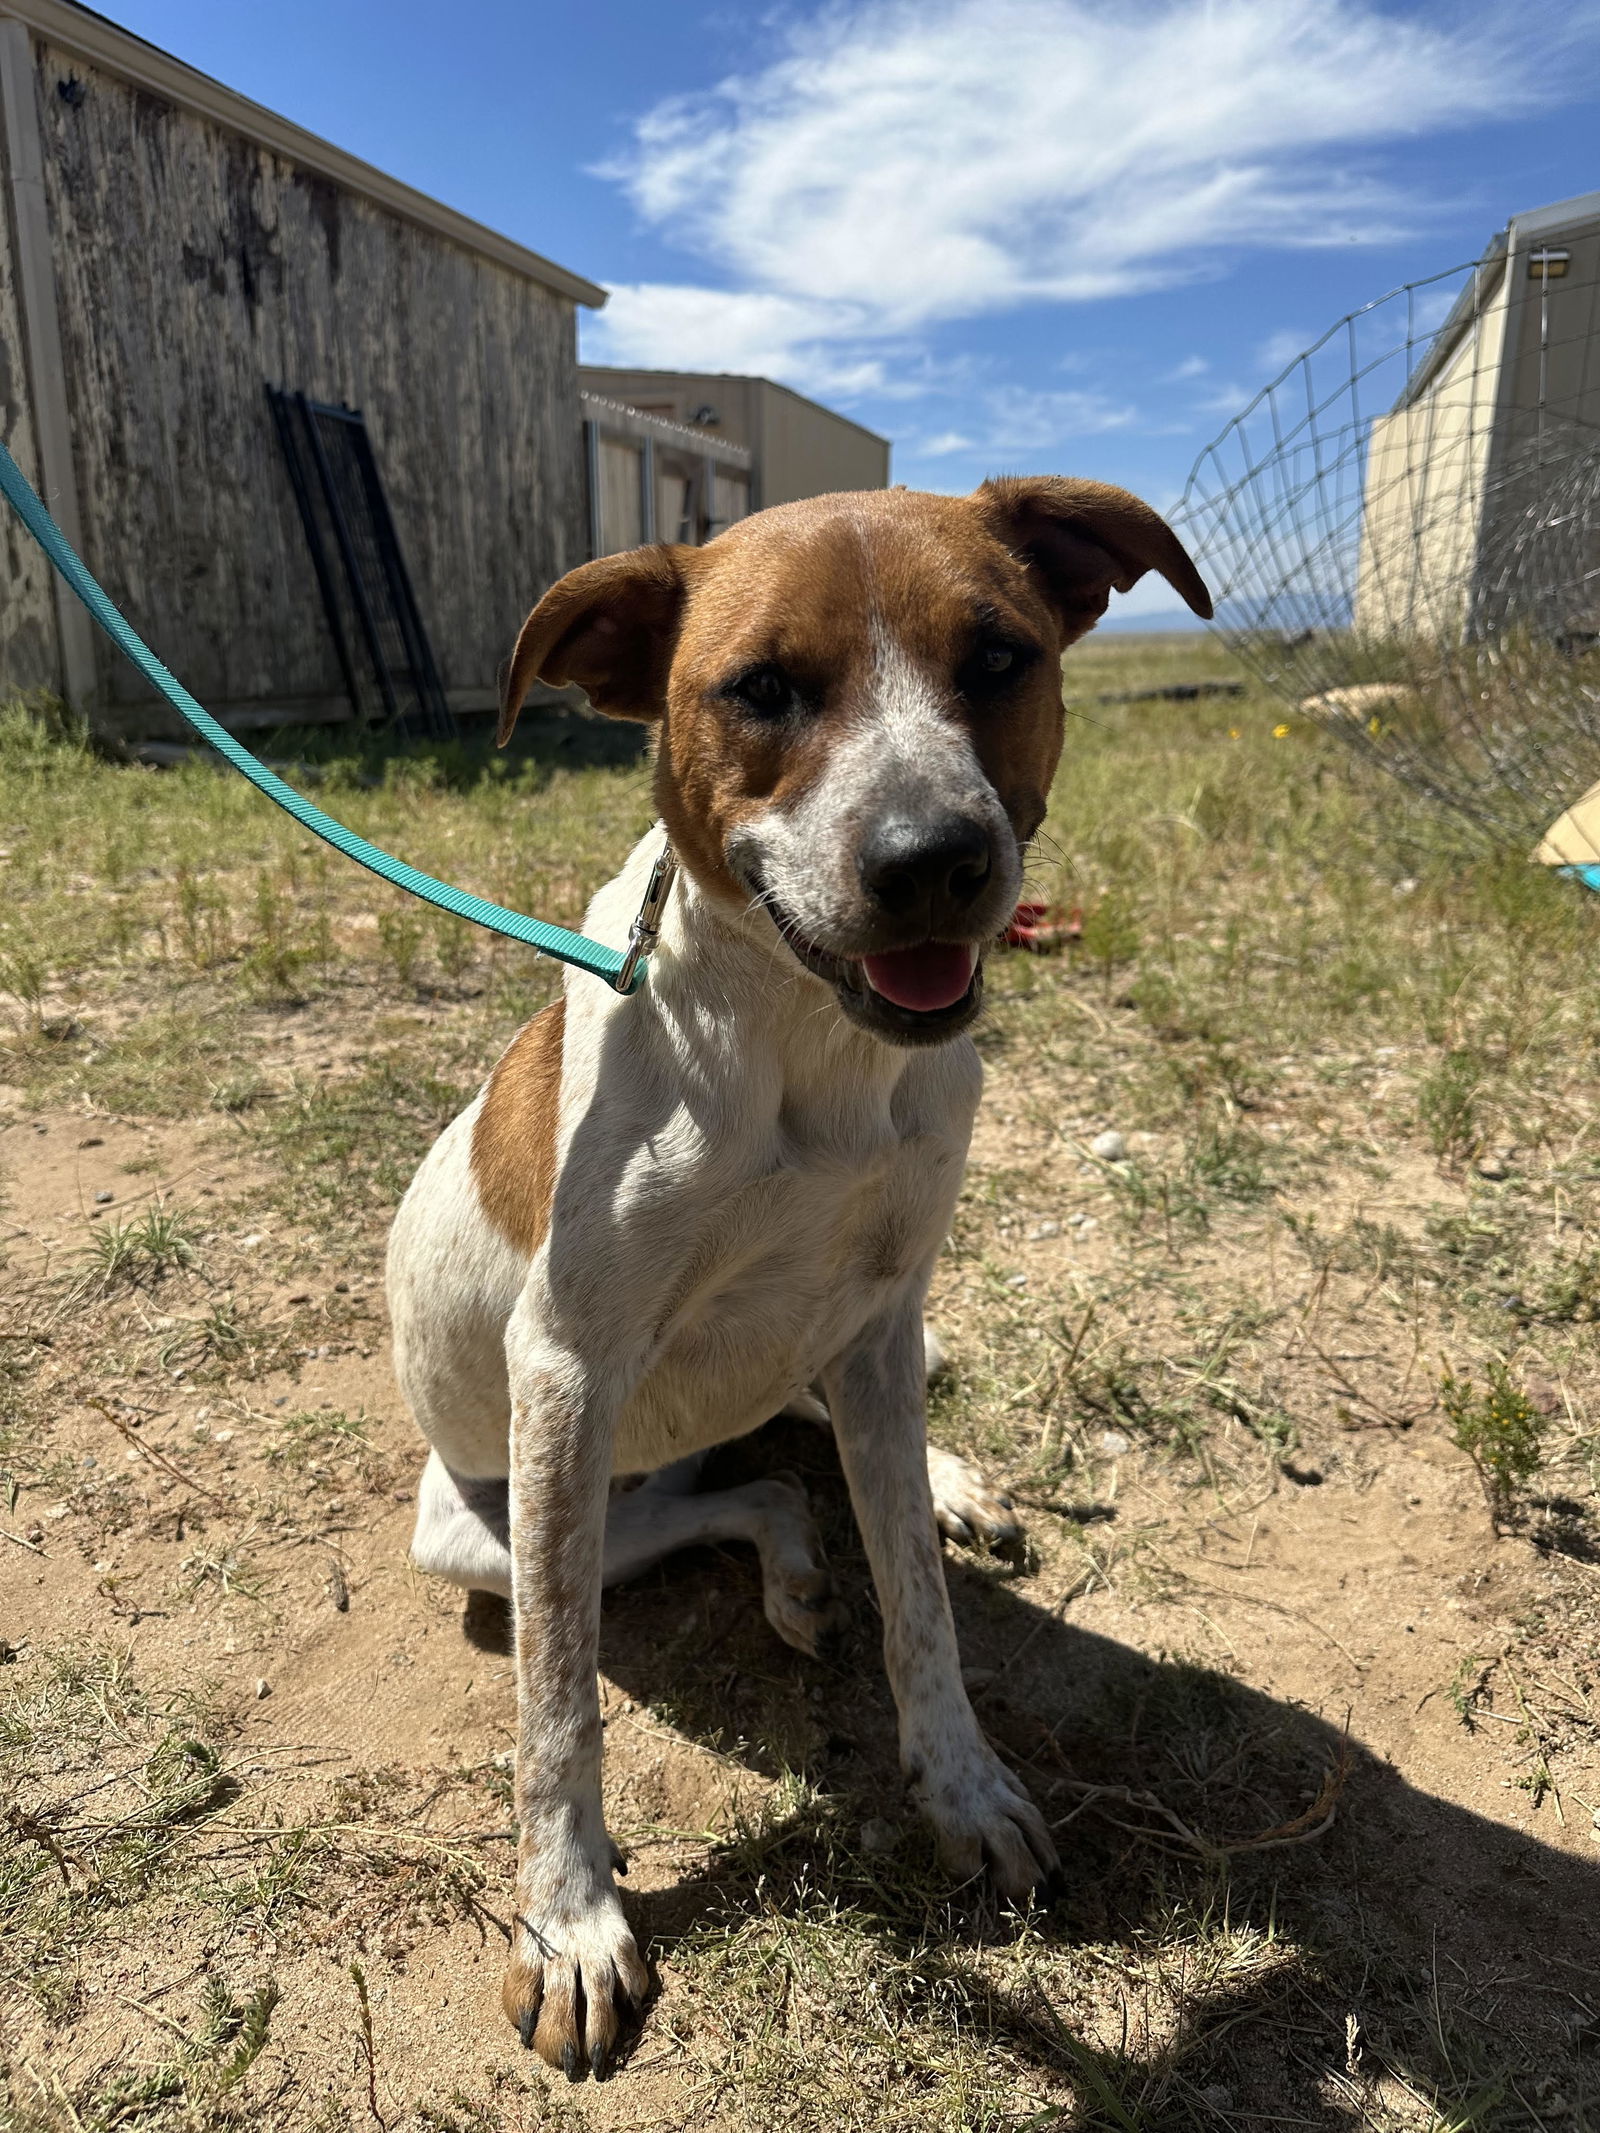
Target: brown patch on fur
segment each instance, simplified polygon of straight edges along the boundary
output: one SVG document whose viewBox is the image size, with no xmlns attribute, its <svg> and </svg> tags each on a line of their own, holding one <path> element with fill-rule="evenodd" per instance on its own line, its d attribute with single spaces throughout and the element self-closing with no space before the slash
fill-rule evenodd
<svg viewBox="0 0 1600 2133">
<path fill-rule="evenodd" d="M 702 549 L 653 546 L 598 560 L 563 578 L 530 615 L 516 648 L 500 735 L 503 741 L 530 680 L 578 681 L 597 708 L 622 717 L 662 720 L 655 798 L 679 857 L 703 889 L 734 904 L 747 900 L 723 859 L 732 833 L 753 811 L 794 801 L 820 775 L 872 686 L 875 617 L 890 629 L 902 654 L 946 693 L 1019 837 L 1025 842 L 1042 819 L 1063 736 L 1059 655 L 1103 615 L 1112 590 L 1127 590 L 1150 569 L 1160 571 L 1198 614 L 1210 615 L 1209 595 L 1177 538 L 1155 512 L 1124 490 L 1086 480 L 996 479 L 965 498 L 895 490 L 824 496 L 771 508 L 735 524 Z M 1014 688 L 977 706 L 965 700 L 959 675 L 976 642 L 997 625 L 1038 654 Z M 742 706 L 730 686 L 752 667 L 780 665 L 808 707 L 804 720 L 762 721 Z"/>
<path fill-rule="evenodd" d="M 566 1002 L 563 997 L 539 1013 L 521 1030 L 493 1070 L 472 1134 L 471 1168 L 485 1215 L 507 1240 L 533 1257 L 548 1229 L 556 1178 L 556 1144 Z"/>
</svg>

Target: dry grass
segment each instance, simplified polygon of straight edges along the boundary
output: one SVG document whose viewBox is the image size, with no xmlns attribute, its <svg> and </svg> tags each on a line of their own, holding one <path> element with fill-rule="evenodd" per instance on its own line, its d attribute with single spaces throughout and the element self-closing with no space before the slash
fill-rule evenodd
<svg viewBox="0 0 1600 2133">
<path fill-rule="evenodd" d="M 558 2124 L 918 2129 L 1564 2128 L 1600 2125 L 1595 1929 L 1600 1913 L 1599 1149 L 1592 1091 L 1600 1007 L 1600 901 L 1447 835 L 1352 781 L 1346 755 L 1257 696 L 1098 703 L 1144 685 L 1233 678 L 1223 653 L 1203 640 L 1086 645 L 1068 663 L 1069 744 L 1035 884 L 1083 913 L 1082 945 L 1058 959 L 996 958 L 984 1042 L 991 1093 L 935 1306 L 955 1357 L 932 1426 L 1000 1471 L 1029 1510 L 1030 1548 L 1017 1562 L 950 1561 L 980 1713 L 1058 1825 L 1071 1886 L 1055 1915 L 1007 1922 L 944 1883 L 899 1793 L 866 1576 L 830 1453 L 803 1431 L 727 1454 L 805 1470 L 855 1622 L 837 1662 L 814 1667 L 773 1645 L 739 1555 L 674 1564 L 607 1607 L 609 1811 L 664 1987 L 631 2065 L 606 2089 L 559 2092 L 504 2046 L 490 1998 L 510 1891 L 504 1678 L 468 1659 L 446 1601 L 400 1570 L 415 1447 L 384 1375 L 377 1275 L 384 1223 L 420 1152 L 555 980 L 531 956 L 415 910 L 319 852 L 231 778 L 109 766 L 16 709 L 0 719 L 0 833 L 11 891 L 0 950 L 9 1312 L 0 1346 L 0 1571 L 26 1629 L 0 1618 L 0 1755 L 10 1819 L 0 1862 L 9 2129 L 303 2127 L 482 2133 Z M 567 923 L 649 816 L 644 769 L 450 751 L 318 764 L 332 811 L 424 867 Z M 1490 1513 L 1440 1399 L 1443 1382 L 1503 1386 L 1536 1448 Z"/>
</svg>

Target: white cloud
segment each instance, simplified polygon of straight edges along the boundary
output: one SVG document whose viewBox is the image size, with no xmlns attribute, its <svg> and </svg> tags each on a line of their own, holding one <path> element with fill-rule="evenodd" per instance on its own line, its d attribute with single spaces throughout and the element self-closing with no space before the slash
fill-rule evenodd
<svg viewBox="0 0 1600 2133">
<path fill-rule="evenodd" d="M 1268 374 L 1275 375 L 1284 370 L 1312 345 L 1319 336 L 1297 328 L 1285 328 L 1273 333 L 1262 346 L 1259 361 Z"/>
<path fill-rule="evenodd" d="M 974 433 L 952 431 L 908 445 L 913 454 L 924 458 L 974 454 L 990 460 L 1044 452 L 1085 437 L 1129 427 L 1137 420 L 1137 410 L 1088 391 L 1034 391 L 1007 385 L 979 394 L 971 413 L 979 417 Z"/>
<path fill-rule="evenodd" d="M 1162 381 L 1169 384 L 1189 381 L 1207 374 L 1210 368 L 1208 361 L 1197 355 L 1191 355 L 1178 364 Z"/>
<path fill-rule="evenodd" d="M 842 392 L 880 389 L 885 379 L 882 355 L 852 356 L 839 350 L 867 332 L 867 319 L 860 307 L 770 293 L 645 283 L 613 285 L 604 311 L 585 323 L 584 360 L 615 364 L 768 375 L 779 374 L 806 390 Z"/>
<path fill-rule="evenodd" d="M 1381 144 L 1516 111 L 1547 94 L 1552 55 L 1575 46 L 1591 7 L 1565 0 L 1534 17 L 1466 10 L 1433 18 L 1381 13 L 1363 0 L 1124 0 L 1115 10 L 1078 0 L 847 0 L 788 32 L 784 50 L 764 69 L 659 105 L 638 123 L 632 155 L 612 169 L 648 223 L 718 267 L 730 290 L 653 285 L 622 290 L 599 338 L 623 360 L 763 369 L 836 391 L 871 387 L 884 339 L 1034 300 L 1083 301 L 1172 285 L 1211 271 L 1222 250 L 1393 239 L 1424 212 L 1350 159 Z"/>
</svg>

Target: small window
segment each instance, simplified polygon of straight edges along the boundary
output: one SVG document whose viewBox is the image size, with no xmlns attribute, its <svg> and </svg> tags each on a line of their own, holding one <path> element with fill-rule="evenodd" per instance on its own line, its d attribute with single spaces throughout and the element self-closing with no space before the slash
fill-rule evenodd
<svg viewBox="0 0 1600 2133">
<path fill-rule="evenodd" d="M 1567 249 L 1536 248 L 1529 254 L 1528 267 L 1529 278 L 1542 281 L 1562 278 L 1567 274 L 1570 261 L 1570 253 Z"/>
</svg>

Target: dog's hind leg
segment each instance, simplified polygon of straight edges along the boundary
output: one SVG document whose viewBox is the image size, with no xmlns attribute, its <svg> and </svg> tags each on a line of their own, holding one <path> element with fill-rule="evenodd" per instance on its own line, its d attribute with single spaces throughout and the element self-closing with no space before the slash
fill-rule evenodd
<svg viewBox="0 0 1600 2133">
<path fill-rule="evenodd" d="M 761 1563 L 764 1614 L 785 1642 L 811 1655 L 836 1619 L 832 1578 L 822 1563 L 817 1532 L 803 1491 L 797 1482 L 781 1475 L 703 1494 L 691 1493 L 701 1462 L 699 1455 L 659 1471 L 635 1489 L 611 1498 L 604 1537 L 603 1584 L 623 1583 L 683 1547 L 739 1540 L 755 1546 Z"/>
<path fill-rule="evenodd" d="M 606 1515 L 602 1584 L 622 1583 L 683 1548 L 733 1540 L 755 1546 L 762 1568 L 764 1613 L 776 1632 L 794 1647 L 813 1655 L 821 1638 L 834 1624 L 833 1588 L 804 1493 L 795 1481 L 779 1476 L 701 1495 L 693 1493 L 705 1455 L 695 1454 L 653 1474 L 641 1486 L 611 1498 Z M 511 1591 L 508 1484 L 504 1478 L 474 1479 L 458 1476 L 433 1451 L 423 1472 L 411 1554 L 419 1568 L 477 1592 L 509 1599 Z M 496 1611 L 479 1606 L 473 1614 L 477 1638 L 499 1644 L 509 1633 Z"/>
<path fill-rule="evenodd" d="M 504 1477 L 477 1479 L 455 1475 L 436 1450 L 429 1453 L 419 1488 L 417 1515 L 410 1556 L 420 1569 L 472 1589 L 491 1592 L 509 1599 L 512 1590 L 508 1521 L 508 1483 Z"/>
<path fill-rule="evenodd" d="M 1008 1494 L 990 1482 L 979 1467 L 962 1456 L 930 1445 L 926 1457 L 936 1520 L 945 1538 L 969 1546 L 980 1542 L 991 1548 L 1013 1548 L 1022 1538 L 1023 1530 Z M 795 1395 L 782 1413 L 832 1430 L 831 1417 L 816 1387 Z M 934 1329 L 924 1320 L 922 1332 L 925 1378 L 931 1385 L 949 1366 L 942 1343 Z"/>
</svg>

